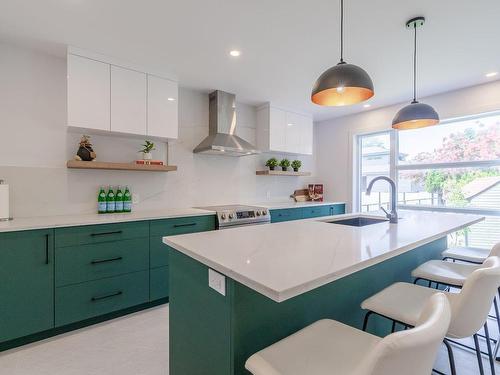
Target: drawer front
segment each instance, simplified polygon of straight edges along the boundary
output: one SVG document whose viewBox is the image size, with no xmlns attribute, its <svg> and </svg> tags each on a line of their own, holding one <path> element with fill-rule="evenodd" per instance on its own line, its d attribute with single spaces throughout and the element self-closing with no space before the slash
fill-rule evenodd
<svg viewBox="0 0 500 375">
<path fill-rule="evenodd" d="M 329 216 L 331 211 L 331 206 L 327 205 L 325 206 L 317 206 L 313 207 L 303 208 L 303 217 L 306 218 L 311 218 L 323 216 Z"/>
<path fill-rule="evenodd" d="M 169 266 L 154 268 L 150 270 L 150 301 L 159 300 L 157 299 L 165 298 L 169 296 Z"/>
<path fill-rule="evenodd" d="M 271 222 L 280 222 L 285 221 L 302 219 L 303 218 L 303 214 L 302 209 L 298 208 L 300 209 L 284 209 L 272 210 L 270 211 L 271 217 Z"/>
<path fill-rule="evenodd" d="M 172 235 L 177 235 L 213 230 L 215 229 L 215 215 L 208 215 L 204 216 L 185 217 L 172 219 L 157 220 L 151 221 L 151 236 L 158 236 L 160 237 Z"/>
<path fill-rule="evenodd" d="M 60 326 L 94 317 L 144 303 L 149 301 L 149 271 L 142 271 L 125 275 L 79 284 L 56 288 L 55 299 L 55 320 L 56 326 Z"/>
<path fill-rule="evenodd" d="M 97 243 L 110 242 L 120 240 L 130 239 L 149 236 L 149 221 L 140 221 L 138 222 L 107 224 L 64 228 L 56 229 L 55 242 L 55 247 L 60 247 L 80 245 Z"/>
<path fill-rule="evenodd" d="M 331 205 L 330 208 L 330 215 L 334 215 L 345 214 L 345 204 L 337 204 L 335 205 Z"/>
<path fill-rule="evenodd" d="M 57 248 L 56 251 L 55 271 L 56 275 L 56 286 L 60 286 L 77 283 L 100 279 L 136 271 L 147 270 L 149 267 L 149 237 L 135 239 L 67 247 Z"/>
</svg>

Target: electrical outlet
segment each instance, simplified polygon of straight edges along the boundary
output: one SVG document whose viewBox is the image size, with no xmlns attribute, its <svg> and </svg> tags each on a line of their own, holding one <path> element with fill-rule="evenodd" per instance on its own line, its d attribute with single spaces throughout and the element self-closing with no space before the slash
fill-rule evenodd
<svg viewBox="0 0 500 375">
<path fill-rule="evenodd" d="M 132 193 L 132 203 L 135 204 L 139 203 L 140 201 L 140 195 L 137 193 Z"/>
<path fill-rule="evenodd" d="M 226 284 L 225 280 L 226 280 L 225 276 L 209 268 L 208 273 L 208 283 L 209 287 L 215 290 L 219 293 L 224 296 L 226 295 Z"/>
</svg>

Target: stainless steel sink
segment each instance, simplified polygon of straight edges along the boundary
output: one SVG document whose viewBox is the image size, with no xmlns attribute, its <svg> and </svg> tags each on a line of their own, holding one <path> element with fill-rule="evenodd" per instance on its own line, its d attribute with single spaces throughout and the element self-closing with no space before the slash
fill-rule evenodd
<svg viewBox="0 0 500 375">
<path fill-rule="evenodd" d="M 380 223 L 386 222 L 390 221 L 386 219 L 382 219 L 367 217 L 357 216 L 359 217 L 354 217 L 345 219 L 326 221 L 327 223 L 343 225 L 359 227 Z"/>
</svg>

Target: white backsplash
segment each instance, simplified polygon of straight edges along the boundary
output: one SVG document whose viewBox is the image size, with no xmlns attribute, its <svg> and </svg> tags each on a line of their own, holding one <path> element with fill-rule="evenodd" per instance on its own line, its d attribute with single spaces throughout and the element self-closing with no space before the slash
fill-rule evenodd
<svg viewBox="0 0 500 375">
<path fill-rule="evenodd" d="M 95 212 L 97 190 L 100 185 L 129 185 L 133 193 L 138 194 L 139 202 L 133 206 L 135 210 L 200 206 L 215 204 L 248 203 L 286 200 L 293 190 L 304 187 L 315 178 L 293 177 L 255 176 L 255 170 L 262 169 L 269 154 L 236 158 L 232 157 L 193 154 L 192 149 L 208 135 L 208 93 L 181 88 L 179 94 L 179 139 L 169 144 L 169 164 L 178 165 L 178 171 L 165 173 L 118 171 L 69 170 L 65 167 L 66 161 L 74 156 L 81 133 L 68 133 L 66 126 L 66 65 L 64 59 L 24 48 L 0 44 L 0 81 L 3 87 L 0 91 L 0 179 L 4 179 L 11 185 L 11 200 L 12 214 L 17 217 L 88 213 Z M 99 161 L 130 161 L 140 157 L 137 151 L 142 143 L 140 139 L 93 135 L 92 140 Z M 238 121 L 237 134 L 255 145 L 256 108 L 238 102 L 237 107 Z M 314 171 L 314 158 L 310 156 L 300 156 L 304 170 Z M 167 147 L 159 143 L 153 157 L 165 160 Z"/>
</svg>

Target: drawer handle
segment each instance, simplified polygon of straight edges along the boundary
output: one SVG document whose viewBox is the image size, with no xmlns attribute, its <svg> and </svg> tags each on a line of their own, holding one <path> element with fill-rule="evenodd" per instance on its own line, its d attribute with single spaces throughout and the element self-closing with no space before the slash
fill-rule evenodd
<svg viewBox="0 0 500 375">
<path fill-rule="evenodd" d="M 174 226 L 172 227 L 177 228 L 184 227 L 195 226 L 196 224 L 196 222 L 192 222 L 194 223 L 178 224 L 174 224 Z"/>
<path fill-rule="evenodd" d="M 49 263 L 49 239 L 50 235 L 48 234 L 46 234 L 45 241 L 45 264 L 48 265 Z"/>
<path fill-rule="evenodd" d="M 121 295 L 124 293 L 122 291 L 118 291 L 116 292 L 105 295 L 93 297 L 91 299 L 92 302 L 96 302 L 97 301 L 106 299 Z"/>
<path fill-rule="evenodd" d="M 111 258 L 107 259 L 97 260 L 92 260 L 91 263 L 92 265 L 104 263 L 116 261 L 122 260 L 124 258 L 120 256 L 120 257 Z"/>
<path fill-rule="evenodd" d="M 106 232 L 96 233 L 92 233 L 91 235 L 92 237 L 101 236 L 117 234 L 120 234 L 124 232 L 121 230 L 117 230 L 119 231 Z"/>
</svg>

